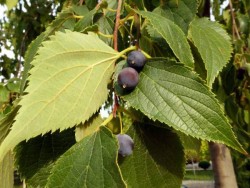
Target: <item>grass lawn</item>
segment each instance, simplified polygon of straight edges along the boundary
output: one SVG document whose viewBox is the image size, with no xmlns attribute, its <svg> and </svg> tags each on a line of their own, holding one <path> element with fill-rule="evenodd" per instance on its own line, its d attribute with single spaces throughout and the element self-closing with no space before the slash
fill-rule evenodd
<svg viewBox="0 0 250 188">
<path fill-rule="evenodd" d="M 213 180 L 213 171 L 211 170 L 196 170 L 194 175 L 194 171 L 192 170 L 186 170 L 186 174 L 185 175 L 184 180 Z"/>
</svg>

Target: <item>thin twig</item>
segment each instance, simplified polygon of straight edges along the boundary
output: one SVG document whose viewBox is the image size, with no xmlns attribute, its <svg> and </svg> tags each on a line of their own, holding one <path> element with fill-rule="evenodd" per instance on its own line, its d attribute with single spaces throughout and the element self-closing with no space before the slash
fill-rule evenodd
<svg viewBox="0 0 250 188">
<path fill-rule="evenodd" d="M 119 106 L 118 96 L 114 93 L 114 101 L 113 112 L 112 110 L 113 117 L 116 117 L 116 113 Z"/>
<path fill-rule="evenodd" d="M 120 16 L 121 10 L 122 0 L 118 0 L 118 4 L 116 16 L 116 19 L 114 31 L 114 43 L 113 41 L 114 48 L 117 52 L 118 50 L 118 30 L 120 23 Z"/>
<path fill-rule="evenodd" d="M 136 41 L 135 45 L 138 50 L 139 47 L 139 40 L 141 33 L 140 22 L 140 18 L 136 13 L 134 16 L 136 30 L 137 34 L 136 35 Z"/>
<path fill-rule="evenodd" d="M 238 39 L 241 39 L 238 29 L 236 24 L 235 17 L 233 9 L 233 6 L 231 0 L 229 0 L 229 4 L 232 20 L 232 28 L 233 32 L 232 30 L 233 34 L 233 42 L 235 38 L 235 32 L 236 34 Z"/>
<path fill-rule="evenodd" d="M 108 118 L 104 120 L 101 124 L 102 126 L 106 126 L 113 118 L 113 114 L 110 114 Z"/>
<path fill-rule="evenodd" d="M 113 40 L 113 44 L 114 50 L 118 51 L 118 31 L 120 23 L 120 14 L 121 12 L 122 0 L 118 0 L 118 3 L 116 15 L 116 19 L 114 31 L 113 38 L 114 36 Z M 114 103 L 113 112 L 113 116 L 116 117 L 116 112 L 118 107 L 119 107 L 118 97 L 115 93 L 114 95 Z"/>
</svg>

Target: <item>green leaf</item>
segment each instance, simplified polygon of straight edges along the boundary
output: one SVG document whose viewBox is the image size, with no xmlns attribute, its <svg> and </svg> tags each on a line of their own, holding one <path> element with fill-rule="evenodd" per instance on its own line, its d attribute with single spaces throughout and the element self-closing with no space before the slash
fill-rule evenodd
<svg viewBox="0 0 250 188">
<path fill-rule="evenodd" d="M 104 127 L 100 127 L 100 130 L 84 138 L 64 154 L 56 163 L 52 171 L 52 174 L 49 179 L 47 187 L 57 188 L 56 187 L 64 188 L 72 187 L 70 188 L 93 187 L 115 187 L 119 188 L 126 187 L 121 176 L 117 162 L 117 156 L 118 144 L 116 139 L 108 129 Z"/>
<path fill-rule="evenodd" d="M 38 49 L 40 46 L 42 42 L 45 38 L 45 33 L 41 33 L 36 39 L 32 41 L 27 50 L 25 54 L 25 56 L 24 71 L 22 73 L 22 77 L 20 89 L 20 94 L 22 95 L 27 84 L 27 79 L 29 75 L 29 71 L 31 68 L 31 63 L 37 53 Z"/>
<path fill-rule="evenodd" d="M 195 62 L 194 66 L 194 70 L 200 77 L 201 78 L 204 80 L 206 80 L 207 71 L 204 64 L 199 52 L 198 53 L 198 49 L 194 46 L 194 44 L 190 42 L 190 45 L 192 52 Z"/>
<path fill-rule="evenodd" d="M 1 187 L 12 188 L 14 184 L 14 165 L 13 156 L 12 152 L 8 152 L 3 158 L 3 161 L 0 162 L 0 177 Z M 0 121 L 0 145 L 4 139 L 8 134 L 11 126 L 12 126 L 14 119 L 18 109 L 18 107 L 14 107 L 14 109 L 9 113 L 4 116 Z"/>
<path fill-rule="evenodd" d="M 17 5 L 18 1 L 19 0 L 6 0 L 6 5 L 9 10 L 13 8 Z"/>
<path fill-rule="evenodd" d="M 150 56 L 155 57 L 168 57 L 173 56 L 173 54 L 170 49 L 169 46 L 165 45 L 166 41 L 164 39 L 164 45 L 162 45 L 162 41 L 157 38 L 153 37 L 153 36 L 148 34 L 148 31 L 147 31 L 150 26 L 148 24 L 147 29 L 143 29 L 141 33 L 141 37 L 139 41 L 139 45 L 143 51 L 147 52 Z"/>
<path fill-rule="evenodd" d="M 19 108 L 19 106 L 15 107 L 7 114 L 0 120 L 0 144 L 2 143 L 5 138 L 8 134 L 13 123 L 14 123 L 14 119 L 16 115 Z"/>
<path fill-rule="evenodd" d="M 117 9 L 118 5 L 118 1 L 110 0 L 106 0 L 106 1 L 108 4 L 108 8 L 111 9 L 115 10 Z M 108 11 L 105 13 L 106 17 L 113 18 L 111 17 L 115 18 L 116 14 L 116 10 L 115 13 L 114 11 Z M 123 13 L 121 9 L 121 15 Z"/>
<path fill-rule="evenodd" d="M 82 18 L 75 24 L 74 31 L 78 31 L 80 32 L 84 31 L 84 29 L 92 24 L 94 15 L 95 15 L 97 11 L 98 10 L 94 9 L 90 11 Z"/>
<path fill-rule="evenodd" d="M 183 32 L 187 34 L 188 28 L 191 21 L 195 18 L 197 7 L 197 2 L 193 0 L 178 0 L 178 5 L 174 5 L 173 3 L 169 2 L 164 6 L 161 6 L 155 9 L 153 12 L 158 14 L 172 21 L 180 27 L 183 31 Z"/>
<path fill-rule="evenodd" d="M 181 187 L 181 184 L 184 174 L 185 159 L 182 145 L 177 135 L 169 130 L 163 128 L 159 128 L 148 124 L 133 124 L 130 128 L 126 134 L 130 135 L 135 142 L 134 149 L 132 155 L 122 158 L 124 157 L 119 156 L 119 163 L 122 173 L 124 179 L 128 186 L 129 187 L 137 188 L 144 187 L 163 187 L 174 188 Z"/>
<path fill-rule="evenodd" d="M 180 139 L 185 150 L 194 150 L 198 152 L 199 152 L 201 144 L 201 140 L 198 139 L 190 136 L 188 136 L 185 134 L 181 132 L 177 131 L 176 133 L 177 133 Z"/>
<path fill-rule="evenodd" d="M 135 0 L 132 2 L 136 4 L 134 5 L 136 5 L 138 9 L 143 10 L 144 10 L 145 6 L 144 1 L 142 0 Z"/>
<path fill-rule="evenodd" d="M 109 35 L 113 35 L 114 21 L 115 20 L 113 20 L 108 17 L 104 15 L 95 23 L 99 26 L 99 32 L 103 33 L 101 34 Z M 113 42 L 113 38 L 101 37 L 103 36 L 99 37 L 104 41 L 111 46 L 112 46 Z"/>
<path fill-rule="evenodd" d="M 103 121 L 100 115 L 98 114 L 97 116 L 96 114 L 87 121 L 83 124 L 82 123 L 76 127 L 75 132 L 75 137 L 77 142 L 78 142 L 84 138 L 85 137 L 97 131 L 101 125 Z"/>
<path fill-rule="evenodd" d="M 137 11 L 142 17 L 144 17 L 150 21 L 153 27 L 153 29 L 149 30 L 149 35 L 151 31 L 152 32 L 156 32 L 155 31 L 163 37 L 169 45 L 172 50 L 176 56 L 182 63 L 188 65 L 186 66 L 193 67 L 194 65 L 194 61 L 192 55 L 191 50 L 188 43 L 184 33 L 183 32 L 179 27 L 170 20 L 157 14 L 151 12 Z"/>
<path fill-rule="evenodd" d="M 72 7 L 73 12 L 74 10 L 74 14 L 82 16 L 85 16 L 89 11 L 89 10 L 86 4 L 84 5 L 79 5 L 81 6 L 74 4 L 71 5 Z"/>
<path fill-rule="evenodd" d="M 189 37 L 197 48 L 205 64 L 205 67 L 207 71 L 207 82 L 210 88 L 215 80 L 215 78 L 218 74 L 227 63 L 231 56 L 232 50 L 231 46 L 230 39 L 225 30 L 216 22 L 212 22 L 205 18 L 196 19 L 192 21 L 189 29 Z"/>
<path fill-rule="evenodd" d="M 27 142 L 23 141 L 15 148 L 15 164 L 18 168 L 18 171 L 25 180 L 26 185 L 29 187 L 45 187 L 48 178 L 55 162 L 61 154 L 62 154 L 66 151 L 73 145 L 75 144 L 75 139 L 74 128 L 68 129 L 59 133 L 59 131 L 52 134 L 48 133 L 42 136 L 39 136 L 31 139 Z"/>
<path fill-rule="evenodd" d="M 45 32 L 41 33 L 29 46 L 27 52 L 26 50 L 25 57 L 24 70 L 22 74 L 22 77 L 20 89 L 20 94 L 23 94 L 24 89 L 27 84 L 27 79 L 29 75 L 29 70 L 30 70 L 32 66 L 31 63 L 36 55 L 37 55 L 38 48 L 40 47 L 42 42 L 46 40 L 50 35 L 55 34 L 53 33 L 61 28 L 63 28 L 63 24 L 68 20 L 73 18 L 73 11 L 71 8 L 67 8 L 60 13 L 58 15 L 54 21 L 49 25 Z"/>
<path fill-rule="evenodd" d="M 5 156 L 3 160 L 0 164 L 0 177 L 1 187 L 6 188 L 12 188 L 14 185 L 14 163 L 13 156 L 11 152 L 8 152 Z"/>
<path fill-rule="evenodd" d="M 216 142 L 223 143 L 241 152 L 245 152 L 237 141 L 225 116 L 218 102 L 213 95 L 199 78 L 198 76 L 189 69 L 178 63 L 164 59 L 154 59 L 148 62 L 140 74 L 140 79 L 139 83 L 133 92 L 128 95 L 122 96 L 130 105 L 136 109 L 138 109 L 150 118 L 154 120 L 158 120 L 186 134 L 194 137 Z"/>
<path fill-rule="evenodd" d="M 10 91 L 8 91 L 8 90 L 4 85 L 0 83 L 0 103 L 4 103 L 9 101 L 9 95 Z"/>
<path fill-rule="evenodd" d="M 20 79 L 18 78 L 11 78 L 13 79 L 9 79 L 7 84 L 6 87 L 7 87 L 9 91 L 19 93 L 20 91 Z"/>
<path fill-rule="evenodd" d="M 114 69 L 115 60 L 119 57 L 119 54 L 103 42 L 95 35 L 87 35 L 75 32 L 67 31 L 65 33 L 57 32 L 55 36 L 51 37 L 51 41 L 44 42 L 43 47 L 39 49 L 38 54 L 32 64 L 35 67 L 31 69 L 29 78 L 30 82 L 26 90 L 28 94 L 24 96 L 20 103 L 21 107 L 15 120 L 16 120 L 11 131 L 0 147 L 0 162 L 3 155 L 9 150 L 16 146 L 20 141 L 27 140 L 38 135 L 51 131 L 53 132 L 58 129 L 62 130 L 84 122 L 90 118 L 99 108 L 103 104 L 107 97 L 108 93 L 107 85 L 109 82 Z"/>
<path fill-rule="evenodd" d="M 96 0 L 86 0 L 86 4 L 89 9 L 92 10 L 94 7 L 95 9 L 95 7 L 98 3 L 98 1 Z"/>
</svg>

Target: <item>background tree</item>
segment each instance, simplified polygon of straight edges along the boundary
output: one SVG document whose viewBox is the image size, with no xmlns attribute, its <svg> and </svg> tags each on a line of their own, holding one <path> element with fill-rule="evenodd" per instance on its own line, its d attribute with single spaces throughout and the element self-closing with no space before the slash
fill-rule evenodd
<svg viewBox="0 0 250 188">
<path fill-rule="evenodd" d="M 238 138 L 245 148 L 249 153 L 249 121 L 249 94 L 248 96 L 249 88 L 249 56 L 250 52 L 249 48 L 250 14 L 250 6 L 249 1 L 244 0 L 240 1 L 231 0 L 227 2 L 227 6 L 222 10 L 222 14 L 220 14 L 220 8 L 223 2 L 218 1 L 214 1 L 213 6 L 213 14 L 216 20 L 225 26 L 232 39 L 233 46 L 234 50 L 230 61 L 221 73 L 215 88 L 215 92 L 220 100 L 220 101 L 224 103 L 225 111 L 229 117 L 234 130 Z M 249 177 L 250 173 L 248 167 L 250 158 L 232 151 L 232 157 L 237 179 L 238 187 L 249 187 L 250 179 Z M 217 146 L 222 148 L 222 149 L 229 157 L 224 159 L 226 161 L 230 160 L 229 152 L 226 148 L 224 151 L 222 146 Z M 229 165 L 225 162 L 225 168 L 228 170 Z M 223 171 L 227 173 L 226 170 Z"/>
<path fill-rule="evenodd" d="M 0 130 L 0 161 L 2 171 L 0 179 L 4 187 L 11 187 L 13 162 L 11 149 L 14 150 L 15 165 L 28 186 L 67 187 L 111 187 L 127 187 L 157 186 L 180 187 L 184 174 L 184 148 L 197 147 L 197 138 L 224 144 L 238 151 L 233 156 L 237 170 L 247 167 L 248 160 L 245 156 L 248 149 L 249 127 L 245 122 L 248 109 L 248 30 L 243 28 L 240 19 L 241 15 L 246 21 L 243 25 L 249 24 L 249 6 L 247 1 L 233 2 L 221 12 L 219 7 L 224 1 L 216 1 L 211 5 L 209 1 L 182 0 L 176 1 L 108 1 L 74 1 L 46 1 L 21 1 L 8 13 L 8 18 L 1 22 L 3 45 L 14 52 L 14 59 L 3 55 L 1 69 L 3 78 L 1 87 L 2 101 L 2 114 Z M 138 69 L 129 63 L 130 51 L 139 50 L 147 59 L 145 66 Z M 225 103 L 225 110 L 243 147 L 237 141 L 219 103 Z M 113 108 L 108 118 L 104 119 L 100 118 L 100 110 L 103 105 Z M 214 18 L 224 26 L 206 19 L 212 7 Z M 247 177 L 239 173 L 238 177 L 239 187 Z M 139 78 L 139 82 L 122 77 L 122 73 L 132 78 Z M 119 150 L 119 144 L 125 144 L 126 151 Z M 231 41 L 234 45 L 234 56 L 231 57 L 232 50 Z M 125 72 L 127 66 L 132 66 L 132 71 Z M 123 133 L 131 136 L 123 138 Z M 232 41 L 228 35 L 232 34 Z M 217 100 L 212 92 L 216 94 Z"/>
</svg>

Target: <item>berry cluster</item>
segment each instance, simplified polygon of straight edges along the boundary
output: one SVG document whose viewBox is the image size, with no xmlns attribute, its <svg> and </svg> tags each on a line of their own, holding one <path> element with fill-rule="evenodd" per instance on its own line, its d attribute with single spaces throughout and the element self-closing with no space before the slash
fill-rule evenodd
<svg viewBox="0 0 250 188">
<path fill-rule="evenodd" d="M 147 60 L 144 54 L 141 52 L 137 50 L 138 51 L 133 51 L 128 54 L 127 59 L 127 66 L 124 68 L 122 70 L 118 75 L 118 85 L 125 91 L 132 91 L 137 85 L 139 81 L 139 76 L 138 72 L 140 72 L 143 68 Z M 118 153 L 122 156 L 124 157 L 132 154 L 134 146 L 134 144 L 133 140 L 129 135 L 125 134 L 118 134 L 117 137 L 119 144 L 119 148 Z"/>
<path fill-rule="evenodd" d="M 118 83 L 124 90 L 129 91 L 133 90 L 137 85 L 139 81 L 139 76 L 138 72 L 140 72 L 143 68 L 145 64 L 147 59 L 143 53 L 137 50 L 138 51 L 133 51 L 129 53 L 127 59 L 127 63 L 128 67 L 125 68 L 119 73 L 118 78 Z"/>
</svg>

